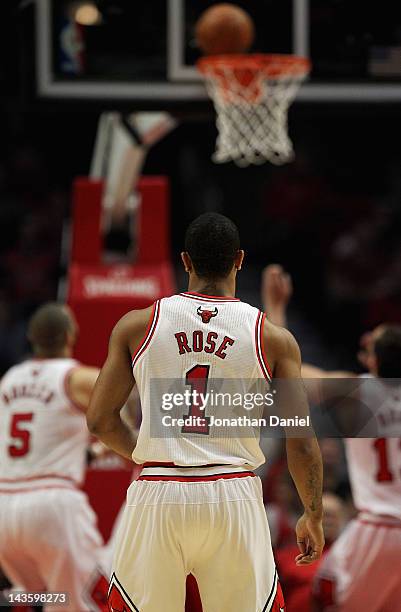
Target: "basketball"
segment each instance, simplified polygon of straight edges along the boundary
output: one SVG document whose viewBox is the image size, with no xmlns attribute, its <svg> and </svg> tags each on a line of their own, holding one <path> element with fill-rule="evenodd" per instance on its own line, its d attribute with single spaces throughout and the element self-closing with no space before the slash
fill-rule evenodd
<svg viewBox="0 0 401 612">
<path fill-rule="evenodd" d="M 249 14 L 239 7 L 235 5 L 227 3 L 222 3 L 211 7 L 204 12 L 199 19 L 196 25 L 196 36 L 197 44 L 204 54 L 211 55 L 241 53 L 247 51 L 252 45 L 254 38 L 254 24 Z"/>
</svg>

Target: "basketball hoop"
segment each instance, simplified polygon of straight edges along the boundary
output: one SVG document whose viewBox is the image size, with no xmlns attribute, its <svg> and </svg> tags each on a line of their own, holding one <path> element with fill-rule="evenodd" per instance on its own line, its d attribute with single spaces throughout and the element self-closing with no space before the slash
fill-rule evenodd
<svg viewBox="0 0 401 612">
<path fill-rule="evenodd" d="M 287 111 L 303 81 L 309 73 L 311 65 L 308 59 L 291 55 L 273 55 L 251 54 L 249 55 L 232 55 L 206 56 L 198 61 L 197 67 L 204 77 L 208 93 L 213 101 L 217 115 L 217 127 L 219 133 L 213 160 L 219 163 L 233 160 L 239 166 L 262 163 L 268 160 L 275 164 L 282 164 L 292 159 L 293 155 L 292 143 L 288 135 Z"/>
</svg>

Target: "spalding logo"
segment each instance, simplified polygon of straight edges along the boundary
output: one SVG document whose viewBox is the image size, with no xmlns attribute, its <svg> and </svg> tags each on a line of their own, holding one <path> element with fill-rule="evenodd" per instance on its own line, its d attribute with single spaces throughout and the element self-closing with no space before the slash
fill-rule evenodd
<svg viewBox="0 0 401 612">
<path fill-rule="evenodd" d="M 211 318 L 216 316 L 218 314 L 218 310 L 216 307 L 212 310 L 207 309 L 202 307 L 203 306 L 199 306 L 197 310 L 197 314 L 202 318 L 202 322 L 206 324 L 210 322 Z"/>
</svg>

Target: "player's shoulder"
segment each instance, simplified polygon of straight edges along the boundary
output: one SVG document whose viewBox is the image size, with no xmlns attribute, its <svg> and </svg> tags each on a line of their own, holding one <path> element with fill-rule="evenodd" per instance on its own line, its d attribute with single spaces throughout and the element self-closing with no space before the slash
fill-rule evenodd
<svg viewBox="0 0 401 612">
<path fill-rule="evenodd" d="M 0 386 L 7 384 L 7 382 L 11 380 L 17 375 L 18 375 L 21 370 L 21 363 L 18 363 L 9 368 L 2 376 L 0 380 Z"/>
<path fill-rule="evenodd" d="M 30 368 L 34 367 L 35 360 L 31 358 L 27 358 L 10 367 L 4 374 L 1 380 L 2 382 L 7 379 L 20 376 L 24 376 L 24 373 Z"/>
<path fill-rule="evenodd" d="M 128 311 L 123 317 L 122 316 L 115 326 L 112 332 L 112 338 L 128 342 L 139 333 L 145 333 L 146 330 L 155 313 L 157 302 L 146 308 Z"/>
<path fill-rule="evenodd" d="M 285 328 L 279 326 L 274 324 L 266 318 L 263 333 L 263 339 L 269 363 L 273 365 L 281 358 L 291 357 L 300 361 L 300 352 L 298 344 L 292 333 Z"/>
<path fill-rule="evenodd" d="M 266 319 L 264 329 L 264 335 L 266 339 L 272 345 L 279 349 L 289 350 L 293 349 L 299 346 L 294 336 L 288 329 L 279 326 L 273 323 L 267 318 Z"/>
</svg>

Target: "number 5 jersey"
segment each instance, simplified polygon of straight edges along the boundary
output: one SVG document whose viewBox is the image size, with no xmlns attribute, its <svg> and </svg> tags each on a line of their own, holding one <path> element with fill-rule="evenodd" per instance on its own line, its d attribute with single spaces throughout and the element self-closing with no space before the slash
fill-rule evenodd
<svg viewBox="0 0 401 612">
<path fill-rule="evenodd" d="M 4 376 L 0 383 L 0 492 L 10 492 L 57 486 L 69 487 L 81 484 L 85 467 L 86 451 L 89 439 L 85 416 L 81 409 L 73 404 L 68 395 L 68 378 L 73 369 L 80 365 L 72 359 L 31 359 L 11 368 Z"/>
</svg>

